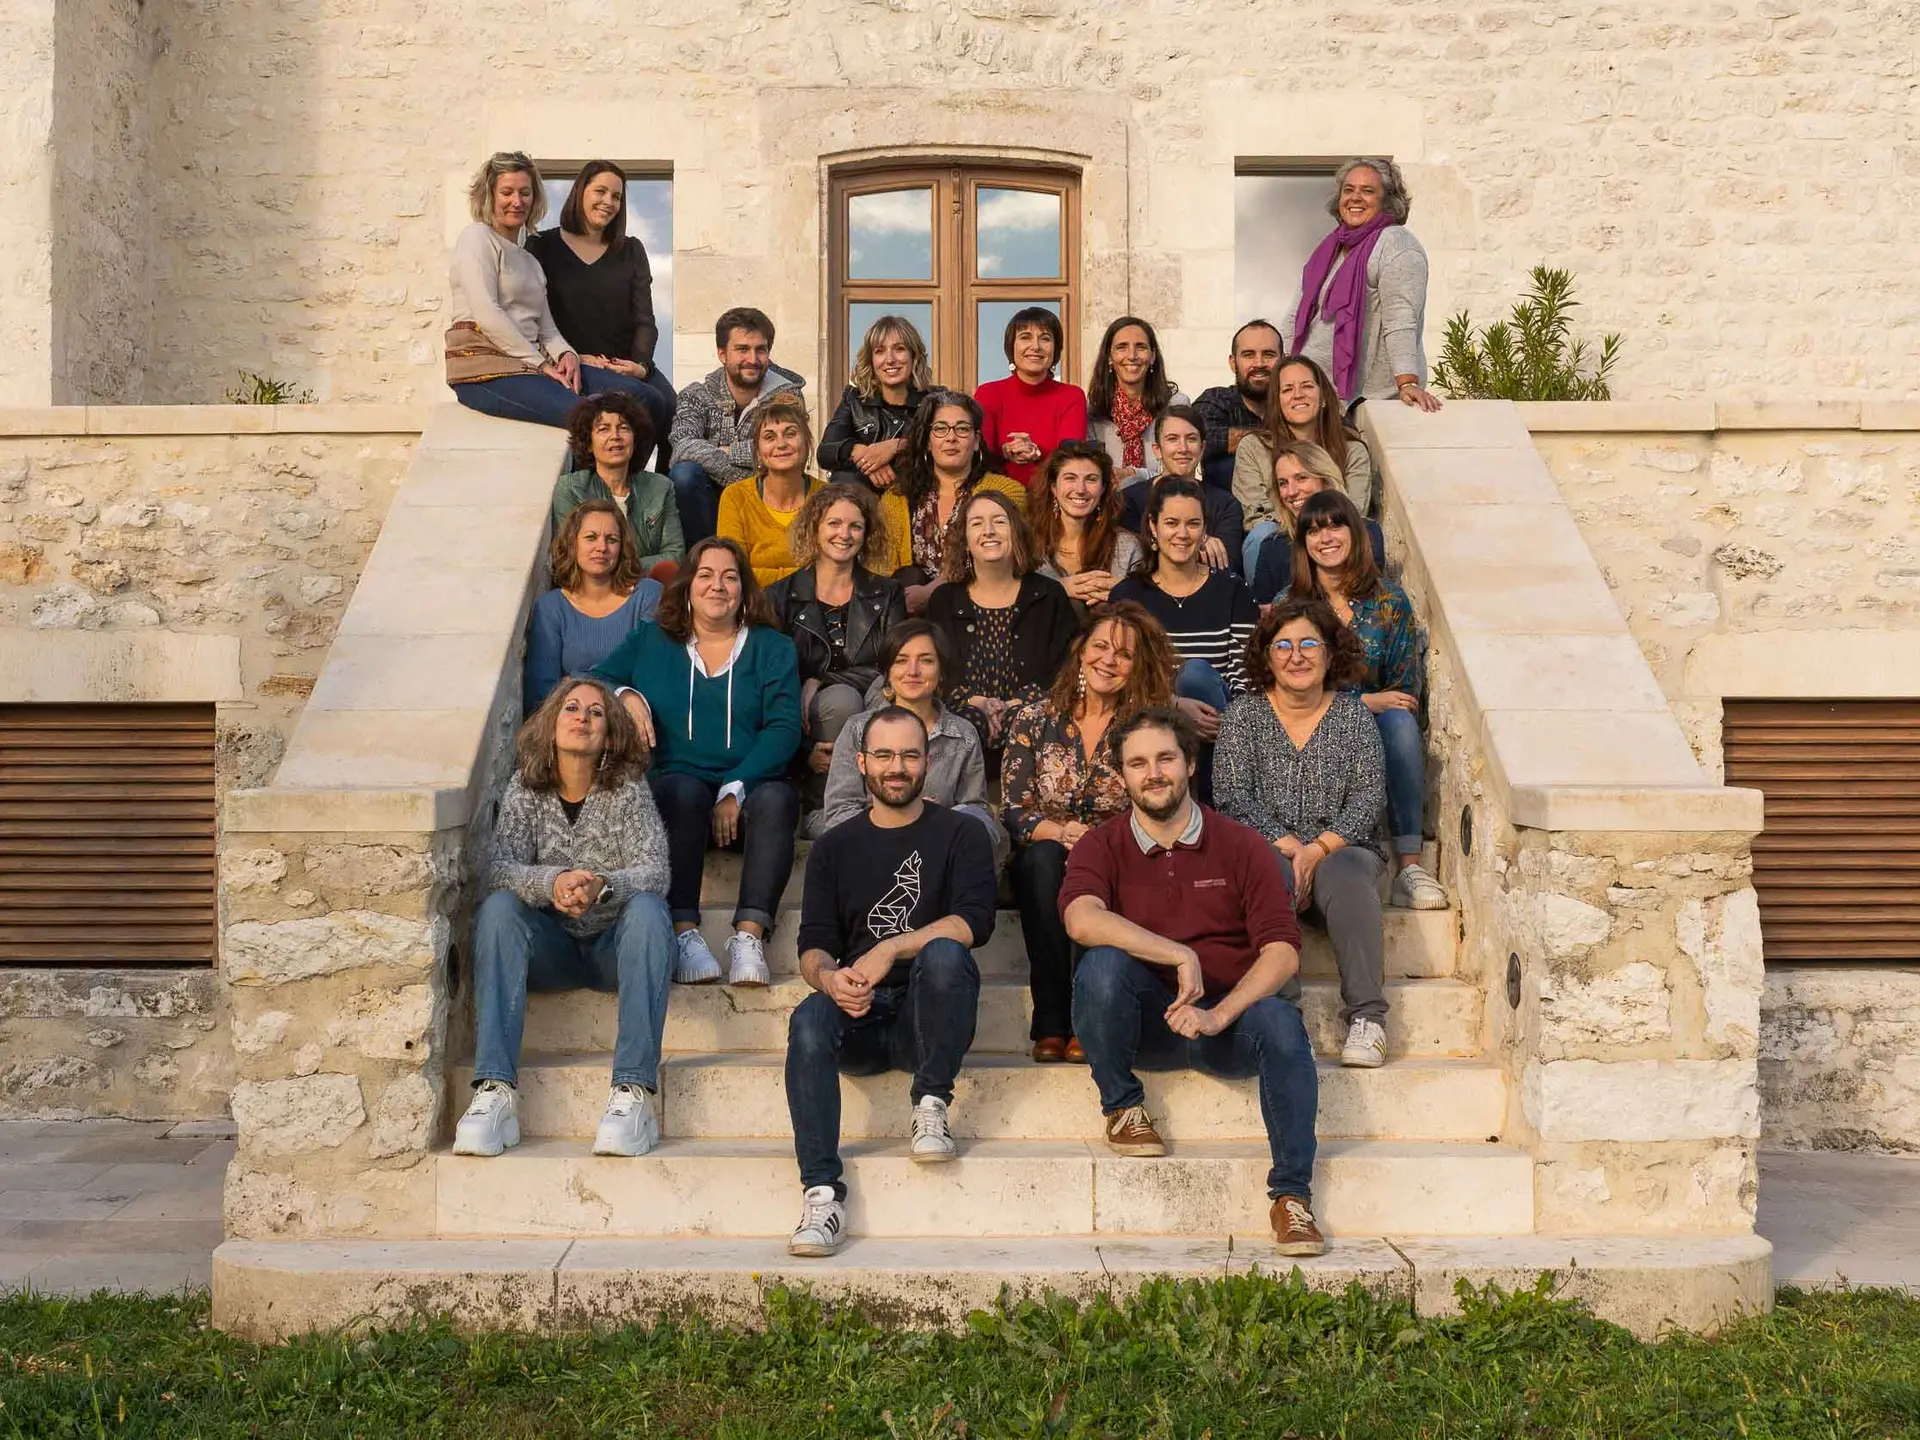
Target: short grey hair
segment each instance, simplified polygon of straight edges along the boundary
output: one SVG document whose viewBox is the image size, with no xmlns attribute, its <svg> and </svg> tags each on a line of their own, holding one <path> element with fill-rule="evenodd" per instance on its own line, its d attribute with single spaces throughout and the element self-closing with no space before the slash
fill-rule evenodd
<svg viewBox="0 0 1920 1440">
<path fill-rule="evenodd" d="M 1410 215 L 1411 196 L 1399 167 L 1391 160 L 1383 157 L 1366 156 L 1348 160 L 1335 173 L 1333 190 L 1326 207 L 1329 215 L 1339 220 L 1339 193 L 1349 174 L 1357 168 L 1371 168 L 1380 176 L 1383 190 L 1382 211 L 1397 222 L 1404 224 Z"/>
<path fill-rule="evenodd" d="M 472 220 L 482 224 L 492 225 L 494 188 L 498 179 L 507 174 L 526 173 L 532 180 L 532 200 L 525 228 L 532 232 L 547 211 L 547 201 L 542 177 L 534 161 L 524 152 L 501 151 L 491 155 L 476 174 L 469 188 L 469 207 Z"/>
</svg>

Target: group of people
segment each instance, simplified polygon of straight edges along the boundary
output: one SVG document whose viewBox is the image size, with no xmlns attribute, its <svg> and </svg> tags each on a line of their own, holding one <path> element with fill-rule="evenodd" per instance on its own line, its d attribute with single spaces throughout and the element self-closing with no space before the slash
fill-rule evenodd
<svg viewBox="0 0 1920 1440">
<path fill-rule="evenodd" d="M 1353 162 L 1337 185 L 1334 233 L 1309 262 L 1291 350 L 1274 324 L 1252 320 L 1232 337 L 1233 384 L 1187 400 L 1168 379 L 1152 324 L 1127 315 L 1107 327 L 1086 392 L 1053 376 L 1063 337 L 1052 311 L 1021 310 L 1005 329 L 1009 375 L 968 394 L 935 385 L 922 339 L 904 318 L 883 316 L 866 332 L 841 402 L 817 443 L 798 377 L 772 364 L 773 324 L 757 310 L 729 309 L 715 326 L 720 369 L 675 397 L 655 371 L 646 256 L 624 232 L 623 176 L 603 161 L 582 172 L 555 231 L 517 240 L 540 217 L 539 177 L 524 156 L 502 155 L 475 179 L 475 221 L 456 247 L 448 379 L 471 407 L 569 427 L 573 465 L 553 491 L 552 589 L 536 603 L 529 631 L 518 767 L 503 799 L 475 933 L 476 1092 L 456 1131 L 457 1152 L 494 1155 L 519 1140 L 514 1086 L 527 990 L 588 986 L 619 992 L 619 1042 L 595 1153 L 643 1155 L 659 1141 L 658 1068 L 670 983 L 769 984 L 767 949 L 801 834 L 811 839 L 796 941 L 808 995 L 791 1017 L 786 1082 L 805 1201 L 793 1253 L 831 1254 L 844 1236 L 838 1074 L 911 1070 L 911 1153 L 922 1162 L 953 1158 L 953 1086 L 972 1042 L 980 979 L 972 953 L 991 937 L 1003 870 L 1018 908 L 1030 967 L 1033 1060 L 1090 1065 L 1109 1143 L 1121 1155 L 1165 1153 L 1134 1071 L 1185 1065 L 1257 1079 L 1273 1154 L 1270 1219 L 1283 1254 L 1320 1253 L 1311 1204 L 1316 1072 L 1297 1002 L 1301 915 L 1327 929 L 1339 973 L 1347 1066 L 1386 1062 L 1382 879 L 1391 905 L 1442 909 L 1447 895 L 1423 864 L 1422 638 L 1408 596 L 1386 573 L 1371 460 L 1341 397 L 1437 408 L 1399 303 L 1381 295 L 1425 257 L 1402 231 L 1407 195 L 1389 161 Z M 716 848 L 743 855 L 724 964 L 700 929 L 704 862 Z M 600 328 L 583 357 L 562 339 L 561 314 Z M 474 378 L 507 360 L 538 368 Z"/>
</svg>

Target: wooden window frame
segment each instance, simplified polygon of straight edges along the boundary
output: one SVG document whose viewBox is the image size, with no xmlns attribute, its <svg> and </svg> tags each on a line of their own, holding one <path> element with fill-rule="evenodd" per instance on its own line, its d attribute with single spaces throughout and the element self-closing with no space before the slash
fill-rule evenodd
<svg viewBox="0 0 1920 1440">
<path fill-rule="evenodd" d="M 975 307 L 980 302 L 1026 300 L 1058 304 L 1064 339 L 1058 363 L 1061 379 L 1077 383 L 1081 244 L 1080 174 L 1070 168 L 955 159 L 936 162 L 870 162 L 833 168 L 829 178 L 828 374 L 836 379 L 824 388 L 834 400 L 847 381 L 860 337 L 851 333 L 847 318 L 852 304 L 901 302 L 931 305 L 936 336 L 929 337 L 930 361 L 936 380 L 971 393 L 981 382 Z M 853 196 L 917 188 L 931 188 L 933 212 L 933 274 L 930 280 L 855 280 L 848 275 L 848 203 Z M 1058 277 L 993 278 L 976 275 L 977 195 L 981 188 L 1027 190 L 1059 196 L 1062 210 L 1060 264 Z M 993 369 L 986 379 L 1000 378 L 1003 355 L 987 357 Z"/>
</svg>

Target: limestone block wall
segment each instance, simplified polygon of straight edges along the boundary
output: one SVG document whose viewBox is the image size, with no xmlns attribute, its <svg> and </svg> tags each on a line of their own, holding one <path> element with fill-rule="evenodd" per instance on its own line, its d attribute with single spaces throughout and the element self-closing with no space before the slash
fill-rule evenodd
<svg viewBox="0 0 1920 1440">
<path fill-rule="evenodd" d="M 4 136 L 7 167 L 0 188 L 7 202 L 0 206 L 0 333 L 8 338 L 0 364 L 0 406 L 46 405 L 52 403 L 53 259 L 55 0 L 0 0 L 0 15 L 8 41 L 0 50 L 0 136 Z"/>
<path fill-rule="evenodd" d="M 1722 699 L 1920 697 L 1920 405 L 1869 401 L 1854 405 L 1780 407 L 1716 403 L 1526 407 L 1534 437 L 1703 768 L 1720 775 Z M 1763 1004 L 1760 1076 L 1765 1143 L 1793 1147 L 1920 1151 L 1920 967 L 1813 965 L 1770 970 Z"/>
<path fill-rule="evenodd" d="M 417 439 L 420 417 L 389 408 L 359 414 L 214 408 L 160 412 L 78 408 L 0 412 L 0 700 L 55 703 L 216 702 L 218 795 L 267 782 L 281 758 Z M 224 1113 L 234 1074 L 224 999 L 213 969 L 75 968 L 0 970 L 0 1115 L 190 1118 Z M 305 883 L 297 875 L 279 894 L 296 898 Z"/>
<path fill-rule="evenodd" d="M 1221 379 L 1232 316 L 1232 178 L 1236 159 L 1301 159 L 1386 150 L 1411 167 L 1415 225 L 1435 259 L 1429 337 L 1462 304 L 1486 317 L 1514 297 L 1530 265 L 1549 258 L 1579 275 L 1586 323 L 1628 334 L 1619 393 L 1659 397 L 1722 389 L 1846 393 L 1907 383 L 1916 330 L 1905 223 L 1916 184 L 1908 123 L 1911 79 L 1897 0 L 1818 10 L 1790 4 L 1520 9 L 1492 0 L 1445 7 L 1307 0 L 1270 15 L 1216 0 L 1149 0 L 1112 13 L 1066 0 L 846 0 L 533 10 L 472 0 L 424 9 L 378 0 L 293 0 L 264 25 L 246 6 L 167 4 L 153 90 L 154 317 L 145 399 L 208 401 L 242 364 L 311 385 L 324 400 L 438 398 L 447 234 L 466 175 L 487 150 L 509 144 L 568 160 L 602 153 L 674 169 L 682 379 L 712 365 L 703 332 L 722 303 L 752 301 L 782 325 L 784 357 L 819 385 L 823 168 L 834 160 L 900 151 L 1082 158 L 1089 170 L 1085 260 L 1091 334 L 1124 304 L 1161 324 L 1175 375 L 1189 391 Z M 1277 21 L 1314 44 L 1243 44 Z M 0 0 L 0 19 L 51 9 L 50 0 Z"/>
</svg>

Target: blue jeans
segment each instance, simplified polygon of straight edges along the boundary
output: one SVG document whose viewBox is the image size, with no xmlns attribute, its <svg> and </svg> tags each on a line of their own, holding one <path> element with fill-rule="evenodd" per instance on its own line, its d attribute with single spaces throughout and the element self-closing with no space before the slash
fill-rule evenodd
<svg viewBox="0 0 1920 1440">
<path fill-rule="evenodd" d="M 1269 1198 L 1292 1194 L 1309 1203 L 1316 1144 L 1317 1074 L 1310 1041 L 1297 1005 L 1277 995 L 1258 1000 L 1220 1034 L 1191 1040 L 1175 1035 L 1163 1016 L 1172 999 L 1171 971 L 1143 963 L 1117 947 L 1101 946 L 1083 953 L 1074 977 L 1073 1028 L 1087 1054 L 1103 1112 L 1109 1116 L 1144 1101 L 1144 1090 L 1134 1066 L 1151 1070 L 1193 1069 L 1222 1079 L 1257 1076 L 1261 1110 L 1272 1158 L 1268 1179 Z"/>
<path fill-rule="evenodd" d="M 721 487 L 715 484 L 701 465 L 690 461 L 674 462 L 666 471 L 674 489 L 685 541 L 689 546 L 716 533 L 718 500 Z"/>
<path fill-rule="evenodd" d="M 1389 818 L 1394 850 L 1397 855 L 1419 855 L 1422 846 L 1424 794 L 1424 741 L 1415 712 L 1391 708 L 1375 716 L 1383 746 Z"/>
<path fill-rule="evenodd" d="M 517 375 L 453 386 L 459 403 L 486 415 L 565 429 L 573 410 L 589 395 L 610 391 L 624 392 L 646 404 L 657 397 L 646 382 L 595 366 L 582 365 L 580 393 L 545 374 Z"/>
<path fill-rule="evenodd" d="M 666 907 L 659 895 L 639 893 L 626 902 L 615 922 L 596 936 L 582 940 L 567 933 L 554 910 L 531 907 L 510 891 L 496 891 L 482 903 L 474 924 L 474 989 L 476 1016 L 475 1079 L 516 1083 L 528 993 L 588 988 L 618 994 L 618 1030 L 612 1081 L 657 1090 L 662 1037 L 675 949 Z"/>
<path fill-rule="evenodd" d="M 770 932 L 793 864 L 800 803 L 796 788 L 787 780 L 769 780 L 750 789 L 741 808 L 739 834 L 734 846 L 744 857 L 733 923 L 755 922 Z M 648 778 L 668 836 L 670 875 L 667 902 L 673 923 L 699 923 L 700 893 L 718 787 L 691 775 L 654 772 Z"/>
<path fill-rule="evenodd" d="M 1230 703 L 1232 698 L 1224 679 L 1207 661 L 1189 658 L 1181 664 L 1174 677 L 1173 692 L 1176 697 L 1198 700 L 1222 713 Z M 1193 793 L 1203 804 L 1211 804 L 1213 799 L 1211 785 L 1214 749 L 1212 744 L 1203 742 L 1192 782 Z"/>
<path fill-rule="evenodd" d="M 1279 531 L 1278 523 L 1272 519 L 1266 519 L 1258 522 L 1248 531 L 1244 539 L 1242 555 L 1243 567 L 1242 573 L 1248 583 L 1252 583 L 1258 566 L 1259 554 L 1267 539 Z"/>
<path fill-rule="evenodd" d="M 951 1103 L 955 1081 L 975 1033 L 981 977 L 971 951 L 955 939 L 931 940 L 911 961 L 897 961 L 893 975 L 910 964 L 905 983 L 875 986 L 870 1010 L 861 1017 L 850 1016 L 824 993 L 809 994 L 791 1015 L 784 1079 L 801 1180 L 804 1187 L 830 1184 L 842 1200 L 846 1193 L 839 1150 L 841 1113 L 840 1074 L 871 1075 L 897 1070 L 912 1072 L 911 1103 L 929 1094 Z"/>
</svg>

